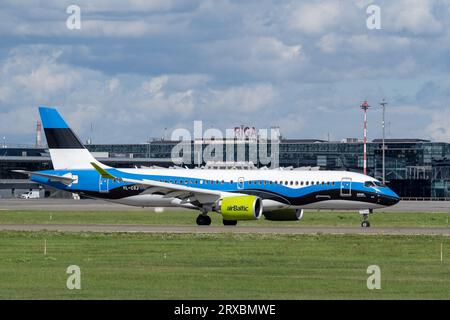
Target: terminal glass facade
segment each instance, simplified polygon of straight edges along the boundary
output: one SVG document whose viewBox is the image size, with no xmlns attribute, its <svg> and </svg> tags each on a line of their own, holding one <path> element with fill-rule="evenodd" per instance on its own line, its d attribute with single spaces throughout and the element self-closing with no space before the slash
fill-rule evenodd
<svg viewBox="0 0 450 320">
<path fill-rule="evenodd" d="M 201 156 L 206 153 L 214 157 L 215 161 L 252 161 L 258 167 L 273 166 L 266 160 L 272 156 L 278 157 L 278 166 L 295 168 L 302 167 L 313 167 L 320 170 L 345 170 L 357 172 L 363 172 L 363 144 L 359 142 L 329 142 L 318 140 L 285 139 L 273 143 L 257 143 L 253 141 L 212 141 L 204 142 L 196 141 L 184 142 L 185 148 L 177 154 L 184 159 L 180 165 L 192 168 L 198 166 Z M 387 139 L 385 145 L 385 174 L 387 184 L 402 197 L 407 198 L 421 197 L 450 198 L 450 143 L 439 143 L 416 139 Z M 172 151 L 181 142 L 157 140 L 141 144 L 93 144 L 85 146 L 101 161 L 114 167 L 135 167 L 156 165 L 166 167 L 172 166 Z M 32 171 L 51 169 L 51 163 L 48 151 L 44 148 L 1 148 L 0 153 L 0 182 L 23 179 L 22 175 L 10 172 L 19 169 Z M 374 140 L 367 145 L 367 174 L 382 181 L 382 140 Z"/>
</svg>

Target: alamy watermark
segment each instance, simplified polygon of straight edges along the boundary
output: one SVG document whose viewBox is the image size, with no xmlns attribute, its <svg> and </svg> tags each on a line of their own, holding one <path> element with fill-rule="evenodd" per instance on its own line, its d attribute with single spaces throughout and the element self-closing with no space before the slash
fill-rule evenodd
<svg viewBox="0 0 450 320">
<path fill-rule="evenodd" d="M 369 30 L 377 30 L 381 29 L 381 8 L 377 5 L 372 4 L 367 7 L 366 12 L 369 15 L 366 21 L 366 25 Z"/>
<path fill-rule="evenodd" d="M 66 273 L 70 275 L 69 276 L 66 282 L 66 287 L 70 290 L 76 289 L 79 290 L 81 289 L 81 270 L 79 266 L 75 265 L 71 265 L 67 268 Z"/>
<path fill-rule="evenodd" d="M 377 265 L 370 265 L 367 269 L 367 274 L 371 274 L 370 275 L 367 279 L 367 288 L 370 290 L 378 289 L 377 290 L 381 289 L 381 270 L 379 266 Z"/>
<path fill-rule="evenodd" d="M 215 162 L 252 162 L 255 164 L 259 163 L 270 168 L 277 168 L 279 165 L 279 129 L 275 128 L 267 129 L 257 129 L 253 127 L 247 127 L 243 126 L 230 129 L 226 129 L 224 134 L 221 130 L 214 128 L 209 128 L 203 132 L 203 121 L 194 121 L 194 131 L 192 136 L 190 131 L 184 128 L 179 128 L 174 130 L 171 135 L 171 141 L 179 141 L 179 143 L 173 147 L 171 154 L 172 162 L 178 165 L 189 164 L 201 165 L 202 163 Z"/>
<path fill-rule="evenodd" d="M 70 15 L 69 16 L 66 21 L 66 27 L 70 30 L 77 30 L 81 29 L 81 8 L 77 5 L 69 5 L 66 10 L 66 13 Z"/>
</svg>

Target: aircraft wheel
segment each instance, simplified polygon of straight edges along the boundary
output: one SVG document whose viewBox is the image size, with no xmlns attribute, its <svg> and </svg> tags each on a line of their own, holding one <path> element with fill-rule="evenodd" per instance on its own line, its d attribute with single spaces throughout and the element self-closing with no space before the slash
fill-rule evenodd
<svg viewBox="0 0 450 320">
<path fill-rule="evenodd" d="M 364 221 L 361 223 L 361 227 L 365 228 L 369 228 L 370 226 L 370 222 L 368 221 Z"/>
<path fill-rule="evenodd" d="M 211 225 L 211 218 L 209 216 L 200 214 L 197 218 L 196 221 L 197 225 L 202 226 L 207 226 Z"/>
<path fill-rule="evenodd" d="M 228 226 L 236 226 L 237 224 L 237 220 L 223 220 L 223 225 Z"/>
</svg>

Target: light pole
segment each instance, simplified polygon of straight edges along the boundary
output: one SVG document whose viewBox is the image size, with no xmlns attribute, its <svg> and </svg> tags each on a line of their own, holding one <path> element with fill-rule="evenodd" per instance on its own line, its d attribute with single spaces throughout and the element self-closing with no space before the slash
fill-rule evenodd
<svg viewBox="0 0 450 320">
<path fill-rule="evenodd" d="M 384 99 L 383 99 L 380 104 L 381 105 L 383 109 L 382 118 L 382 181 L 384 185 L 386 181 L 385 180 L 385 108 L 387 104 L 386 100 Z"/>
<path fill-rule="evenodd" d="M 370 107 L 367 101 L 363 101 L 365 102 L 360 106 L 361 108 L 364 112 L 364 142 L 363 161 L 363 172 L 365 176 L 367 173 L 367 111 Z"/>
</svg>

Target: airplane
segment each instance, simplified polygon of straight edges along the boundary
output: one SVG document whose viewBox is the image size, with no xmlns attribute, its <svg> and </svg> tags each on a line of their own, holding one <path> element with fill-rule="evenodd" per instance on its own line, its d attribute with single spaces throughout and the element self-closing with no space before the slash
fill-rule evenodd
<svg viewBox="0 0 450 320">
<path fill-rule="evenodd" d="M 234 226 L 241 220 L 257 220 L 264 216 L 266 220 L 279 221 L 295 221 L 303 219 L 304 209 L 351 210 L 359 211 L 363 218 L 361 226 L 365 228 L 370 227 L 369 215 L 375 209 L 395 205 L 401 200 L 396 193 L 376 179 L 359 173 L 344 171 L 304 171 L 271 169 L 265 170 L 182 169 L 158 168 L 115 168 L 107 166 L 94 158 L 67 124 L 55 108 L 41 106 L 39 110 L 54 170 L 35 171 L 13 170 L 28 175 L 32 181 L 90 198 L 100 199 L 131 206 L 150 207 L 179 207 L 201 211 L 195 222 L 202 226 L 211 224 L 210 212 L 217 212 L 222 215 L 223 225 Z"/>
</svg>

